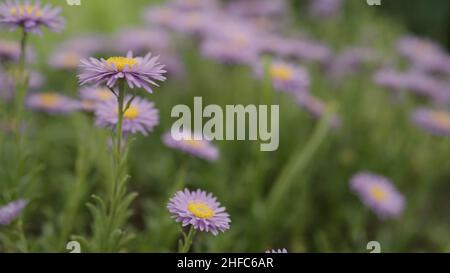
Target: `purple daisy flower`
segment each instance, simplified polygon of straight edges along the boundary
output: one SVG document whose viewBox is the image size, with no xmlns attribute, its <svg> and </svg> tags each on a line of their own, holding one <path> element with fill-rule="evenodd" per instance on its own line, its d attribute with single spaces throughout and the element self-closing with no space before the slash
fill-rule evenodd
<svg viewBox="0 0 450 273">
<path fill-rule="evenodd" d="M 265 253 L 288 253 L 287 249 L 285 248 L 281 249 L 274 249 L 266 250 Z"/>
<path fill-rule="evenodd" d="M 185 130 L 182 132 L 170 132 L 166 133 L 163 137 L 163 141 L 165 145 L 171 148 L 176 149 L 208 161 L 216 161 L 219 157 L 219 152 L 217 148 L 211 142 L 206 139 L 200 134 L 196 133 L 192 133 L 191 131 Z"/>
<path fill-rule="evenodd" d="M 88 57 L 89 55 L 82 53 L 78 51 L 62 49 L 59 49 L 54 52 L 50 58 L 50 65 L 53 67 L 58 69 L 73 70 L 77 69 L 79 65 L 81 60 Z"/>
<path fill-rule="evenodd" d="M 363 64 L 370 63 L 375 61 L 377 56 L 371 48 L 357 47 L 352 47 L 345 50 L 334 58 L 328 66 L 328 72 L 330 77 L 333 81 L 338 82 L 342 81 L 346 76 L 359 70 Z"/>
<path fill-rule="evenodd" d="M 416 69 L 436 71 L 442 71 L 446 73 L 449 72 L 449 57 L 445 50 L 437 44 L 429 40 L 411 36 L 407 36 L 400 39 L 397 44 L 397 48 L 398 52 L 410 60 Z"/>
<path fill-rule="evenodd" d="M 106 60 L 102 58 L 100 60 L 92 58 L 81 60 L 80 69 L 81 67 L 82 73 L 78 77 L 81 84 L 87 84 L 89 83 L 97 85 L 104 83 L 110 88 L 114 88 L 118 80 L 125 80 L 130 88 L 143 88 L 150 93 L 152 93 L 151 85 L 158 86 L 155 80 L 162 81 L 166 79 L 163 75 L 166 71 L 163 69 L 164 65 L 160 64 L 158 60 L 159 57 L 152 57 L 152 53 L 148 53 L 144 58 L 140 57 L 134 58 L 132 52 L 128 52 L 127 57 L 111 57 Z"/>
<path fill-rule="evenodd" d="M 93 87 L 86 87 L 79 90 L 83 110 L 90 112 L 94 112 L 96 108 L 96 106 L 100 103 L 106 102 L 111 100 L 115 100 L 116 98 L 113 93 L 109 89 L 105 88 Z"/>
<path fill-rule="evenodd" d="M 403 73 L 394 70 L 390 68 L 384 68 L 377 70 L 373 77 L 374 82 L 378 85 L 392 90 L 395 91 L 401 91 L 407 89 L 408 85 L 408 80 Z"/>
<path fill-rule="evenodd" d="M 19 43 L 10 41 L 0 41 L 0 63 L 3 62 L 16 62 L 19 60 L 20 56 L 20 47 Z"/>
<path fill-rule="evenodd" d="M 62 95 L 58 93 L 50 92 L 44 93 L 35 93 L 28 96 L 26 100 L 26 105 L 32 109 L 45 112 L 52 114 L 67 114 L 76 111 L 80 109 L 80 102 L 68 97 Z"/>
<path fill-rule="evenodd" d="M 323 101 L 306 93 L 301 93 L 296 96 L 296 100 L 299 105 L 313 116 L 318 119 L 319 119 L 326 113 L 327 107 L 326 103 Z M 336 128 L 340 127 L 341 123 L 341 122 L 340 118 L 335 115 L 331 118 L 331 119 L 330 123 L 331 127 Z"/>
<path fill-rule="evenodd" d="M 25 200 L 20 199 L 20 200 L 15 201 L 11 202 L 4 206 L 0 207 L 0 226 L 4 225 L 2 226 L 8 225 L 14 220 L 15 220 L 25 207 L 27 203 Z"/>
<path fill-rule="evenodd" d="M 364 204 L 375 212 L 380 219 L 397 218 L 400 216 L 404 209 L 405 202 L 404 198 L 387 178 L 368 172 L 360 172 L 353 176 L 350 181 L 350 186 L 353 192 L 357 194 Z"/>
<path fill-rule="evenodd" d="M 153 128 L 159 124 L 159 111 L 154 107 L 154 103 L 138 97 L 135 97 L 126 112 L 125 110 L 122 128 L 125 135 L 132 133 L 132 134 L 139 133 L 146 135 L 153 130 Z M 101 127 L 105 127 L 114 128 L 118 122 L 118 115 L 117 111 L 118 107 L 118 102 L 115 100 L 108 100 L 103 103 L 97 104 L 95 112 L 96 120 L 96 124 Z M 124 102 L 128 102 L 131 98 L 127 97 Z"/>
<path fill-rule="evenodd" d="M 289 63 L 279 60 L 273 60 L 269 66 L 267 71 L 268 75 L 272 81 L 273 86 L 275 90 L 293 93 L 303 93 L 307 92 L 310 82 L 309 75 L 306 69 L 302 67 Z M 258 78 L 263 78 L 264 74 L 264 69 L 262 64 L 258 64 L 255 69 L 255 73 Z"/>
<path fill-rule="evenodd" d="M 173 7 L 180 10 L 190 11 L 195 10 L 207 10 L 214 9 L 218 7 L 218 1 L 216 0 L 174 0 L 169 4 Z"/>
<path fill-rule="evenodd" d="M 309 13 L 313 16 L 318 18 L 329 17 L 333 17 L 337 15 L 341 12 L 343 4 L 343 0 L 310 0 L 310 2 Z"/>
<path fill-rule="evenodd" d="M 272 1 L 274 0 L 235 0 L 227 3 L 226 9 L 228 13 L 244 17 L 277 17 L 283 15 L 286 11 L 287 6 L 286 1 L 282 0 Z"/>
<path fill-rule="evenodd" d="M 224 232 L 229 229 L 231 220 L 229 215 L 213 195 L 199 189 L 191 192 L 187 188 L 183 191 L 179 191 L 171 198 L 167 207 L 172 215 L 172 216 L 177 222 L 181 222 L 183 227 L 190 225 L 195 229 L 202 231 L 210 232 L 214 235 L 216 235 L 220 232 Z"/>
<path fill-rule="evenodd" d="M 180 12 L 172 7 L 166 6 L 158 6 L 156 7 L 151 7 L 145 11 L 144 15 L 144 19 L 152 26 L 155 26 L 170 29 L 175 21 L 177 20 L 177 17 L 179 13 Z"/>
<path fill-rule="evenodd" d="M 35 1 L 33 5 L 29 0 L 22 1 L 18 0 L 6 0 L 5 3 L 0 4 L 0 23 L 12 29 L 13 30 L 19 27 L 23 28 L 26 32 L 30 32 L 40 34 L 42 27 L 46 27 L 51 30 L 57 32 L 61 30 L 64 26 L 64 21 L 60 16 L 61 8 L 54 8 L 49 5 L 41 6 L 40 1 Z"/>
<path fill-rule="evenodd" d="M 423 108 L 419 108 L 414 111 L 412 115 L 412 119 L 415 124 L 419 127 L 426 130 L 434 135 L 443 136 L 450 136 L 450 113 L 446 111 L 440 110 L 435 110 Z"/>
</svg>

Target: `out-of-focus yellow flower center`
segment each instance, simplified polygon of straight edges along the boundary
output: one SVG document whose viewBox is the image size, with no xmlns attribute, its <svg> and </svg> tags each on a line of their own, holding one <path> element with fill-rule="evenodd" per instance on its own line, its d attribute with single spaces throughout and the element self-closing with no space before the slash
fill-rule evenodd
<svg viewBox="0 0 450 273">
<path fill-rule="evenodd" d="M 213 217 L 215 213 L 214 212 L 208 205 L 202 202 L 190 202 L 188 205 L 188 210 L 196 216 L 200 218 L 206 219 L 209 218 Z"/>
<path fill-rule="evenodd" d="M 198 149 L 202 148 L 204 145 L 204 144 L 201 140 L 189 139 L 184 139 L 183 142 L 187 145 L 193 148 Z"/>
<path fill-rule="evenodd" d="M 20 15 L 18 16 L 30 15 L 34 15 L 40 17 L 42 14 L 42 10 L 41 10 L 38 8 L 31 5 L 20 5 L 10 8 L 10 14 L 14 16 Z"/>
<path fill-rule="evenodd" d="M 65 66 L 70 67 L 76 67 L 81 59 L 79 54 L 74 52 L 69 52 L 71 53 L 66 53 L 63 58 L 63 62 Z"/>
<path fill-rule="evenodd" d="M 287 81 L 292 79 L 293 77 L 293 72 L 291 68 L 285 65 L 272 65 L 272 66 L 270 69 L 270 74 L 273 79 L 277 79 Z"/>
<path fill-rule="evenodd" d="M 96 92 L 96 97 L 100 100 L 105 101 L 110 100 L 113 96 L 112 92 L 110 90 L 106 89 L 98 89 Z"/>
<path fill-rule="evenodd" d="M 131 106 L 125 111 L 124 116 L 125 118 L 130 119 L 134 119 L 138 117 L 140 113 L 138 108 L 133 106 Z"/>
<path fill-rule="evenodd" d="M 124 71 L 123 70 L 127 65 L 130 69 L 131 68 L 137 64 L 138 64 L 138 62 L 137 60 L 133 58 L 119 57 L 111 57 L 106 60 L 107 64 L 111 65 L 114 64 L 116 68 L 120 71 Z"/>
<path fill-rule="evenodd" d="M 59 96 L 55 94 L 51 94 L 50 93 L 46 94 L 41 94 L 39 98 L 42 105 L 42 106 L 47 107 L 53 107 L 57 105 L 59 101 Z"/>
<path fill-rule="evenodd" d="M 386 190 L 382 188 L 382 187 L 378 185 L 375 185 L 370 188 L 370 193 L 375 200 L 379 202 L 381 202 L 385 200 L 387 196 Z"/>
<path fill-rule="evenodd" d="M 441 111 L 436 111 L 431 114 L 431 118 L 438 126 L 448 128 L 446 127 L 450 127 L 450 116 L 447 112 Z"/>
</svg>

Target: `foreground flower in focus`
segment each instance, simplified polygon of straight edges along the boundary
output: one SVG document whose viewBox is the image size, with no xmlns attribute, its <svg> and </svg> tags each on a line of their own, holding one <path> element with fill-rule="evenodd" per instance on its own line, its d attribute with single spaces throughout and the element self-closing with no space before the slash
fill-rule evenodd
<svg viewBox="0 0 450 273">
<path fill-rule="evenodd" d="M 362 172 L 355 175 L 351 178 L 350 185 L 351 189 L 357 194 L 365 205 L 373 210 L 380 219 L 398 218 L 403 211 L 405 202 L 404 198 L 387 178 L 367 172 Z"/>
<path fill-rule="evenodd" d="M 187 188 L 186 190 L 177 192 L 171 199 L 167 207 L 177 222 L 181 222 L 183 227 L 190 225 L 195 229 L 202 231 L 210 232 L 215 235 L 230 228 L 229 224 L 231 221 L 228 213 L 225 212 L 225 208 L 220 206 L 220 204 L 217 200 L 211 193 L 207 193 L 199 189 L 191 192 Z"/>
<path fill-rule="evenodd" d="M 163 141 L 168 147 L 179 150 L 200 158 L 210 161 L 214 161 L 218 159 L 219 155 L 218 149 L 209 141 L 202 136 L 198 134 L 192 133 L 186 130 L 173 136 L 171 132 L 166 133 L 163 137 Z"/>
<path fill-rule="evenodd" d="M 287 249 L 285 248 L 281 249 L 274 249 L 268 250 L 264 253 L 288 253 Z"/>
<path fill-rule="evenodd" d="M 450 135 L 450 113 L 446 111 L 438 110 L 434 110 L 422 108 L 415 110 L 412 116 L 413 122 L 418 126 L 428 131 L 432 134 L 440 136 L 446 136 Z"/>
<path fill-rule="evenodd" d="M 146 135 L 153 130 L 153 128 L 159 124 L 159 111 L 155 108 L 153 103 L 138 97 L 135 97 L 129 108 L 124 112 L 124 116 L 122 130 L 124 134 L 133 133 L 131 134 L 139 133 Z M 103 103 L 98 104 L 95 111 L 96 119 L 97 126 L 114 128 L 118 122 L 118 102 L 115 100 L 108 100 Z M 130 97 L 125 100 L 128 101 Z"/>
<path fill-rule="evenodd" d="M 60 16 L 61 8 L 54 8 L 49 5 L 42 6 L 40 1 L 35 1 L 33 5 L 30 1 L 23 1 L 15 0 L 17 1 L 8 0 L 4 3 L 0 4 L 0 24 L 5 25 L 13 30 L 20 27 L 24 29 L 25 32 L 30 32 L 39 34 L 42 32 L 41 28 L 46 27 L 52 31 L 59 32 L 64 26 L 64 21 Z"/>
<path fill-rule="evenodd" d="M 45 93 L 38 93 L 32 94 L 27 97 L 26 102 L 27 106 L 35 110 L 46 112 L 52 114 L 65 114 L 70 113 L 76 111 L 80 108 L 80 103 L 77 101 L 68 97 L 56 93 L 50 92 Z"/>
<path fill-rule="evenodd" d="M 158 60 L 159 57 L 153 57 L 150 53 L 143 57 L 133 57 L 133 53 L 129 52 L 126 57 L 111 57 L 105 60 L 103 58 L 99 60 L 94 58 L 83 59 L 80 66 L 82 73 L 78 77 L 81 84 L 96 84 L 94 85 L 104 84 L 111 89 L 115 87 L 118 81 L 122 80 L 126 81 L 128 85 L 131 89 L 136 88 L 143 88 L 150 93 L 152 93 L 151 85 L 158 86 L 155 80 L 162 81 L 166 79 L 163 75 L 166 71 L 163 69 L 164 65 L 160 64 Z"/>
<path fill-rule="evenodd" d="M 0 226 L 9 224 L 18 217 L 18 216 L 22 211 L 26 205 L 26 201 L 21 199 L 16 201 L 11 202 L 4 206 L 0 207 Z"/>
</svg>

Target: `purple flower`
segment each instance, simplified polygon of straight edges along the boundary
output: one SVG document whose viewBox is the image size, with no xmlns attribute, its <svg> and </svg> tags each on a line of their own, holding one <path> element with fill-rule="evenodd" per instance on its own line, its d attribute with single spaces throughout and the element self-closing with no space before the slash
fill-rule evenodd
<svg viewBox="0 0 450 273">
<path fill-rule="evenodd" d="M 339 14 L 341 11 L 343 4 L 343 0 L 310 0 L 310 2 L 309 13 L 313 16 L 319 18 L 329 17 L 333 17 Z"/>
<path fill-rule="evenodd" d="M 82 101 L 82 108 L 86 111 L 90 112 L 94 112 L 96 108 L 96 106 L 100 103 L 106 102 L 110 100 L 115 100 L 115 98 L 114 94 L 110 90 L 106 88 L 92 87 L 86 87 L 81 89 L 80 90 L 80 97 Z"/>
<path fill-rule="evenodd" d="M 374 82 L 378 85 L 382 87 L 388 88 L 395 91 L 401 91 L 407 89 L 408 85 L 408 80 L 403 73 L 394 70 L 390 68 L 382 68 L 375 73 L 373 77 Z"/>
<path fill-rule="evenodd" d="M 129 29 L 124 29 L 118 32 L 113 39 L 113 43 L 116 51 L 121 52 L 131 51 L 141 53 L 145 53 L 150 51 L 159 52 L 166 51 L 167 49 L 172 47 L 171 42 L 169 36 L 166 31 L 160 29 L 152 28 L 133 28 Z"/>
<path fill-rule="evenodd" d="M 50 58 L 50 65 L 55 68 L 60 69 L 73 70 L 77 69 L 79 65 L 81 60 L 89 56 L 85 54 L 78 51 L 69 50 L 63 49 L 59 49 L 54 52 Z"/>
<path fill-rule="evenodd" d="M 298 93 L 300 94 L 296 95 L 296 100 L 299 105 L 307 111 L 313 116 L 318 119 L 322 118 L 325 113 L 326 115 L 327 107 L 326 103 L 317 98 L 312 96 L 307 93 Z M 334 115 L 331 119 L 330 124 L 333 128 L 337 128 L 341 126 L 341 121 L 339 117 L 335 116 Z"/>
<path fill-rule="evenodd" d="M 170 132 L 166 133 L 163 137 L 163 141 L 165 145 L 171 148 L 179 150 L 192 155 L 209 161 L 213 161 L 217 160 L 219 156 L 219 152 L 217 148 L 209 141 L 205 137 L 200 134 L 191 132 L 187 130 L 182 131 L 184 132 Z"/>
<path fill-rule="evenodd" d="M 128 52 L 127 57 L 111 57 L 106 60 L 102 58 L 100 60 L 92 58 L 81 60 L 81 64 L 80 67 L 82 71 L 78 77 L 81 84 L 89 84 L 87 83 L 98 85 L 104 83 L 110 88 L 114 88 L 118 80 L 125 80 L 130 88 L 143 88 L 150 93 L 153 93 L 150 85 L 159 86 L 155 81 L 163 81 L 166 79 L 163 75 L 166 71 L 163 69 L 164 65 L 160 64 L 157 57 L 152 57 L 151 53 L 149 53 L 144 57 L 134 58 L 132 52 Z"/>
<path fill-rule="evenodd" d="M 273 60 L 268 66 L 267 71 L 268 75 L 272 82 L 274 89 L 281 91 L 293 93 L 303 93 L 307 92 L 310 84 L 309 74 L 308 74 L 307 70 L 302 67 L 289 63 L 279 60 Z M 262 64 L 258 64 L 255 69 L 255 73 L 258 78 L 263 78 L 264 74 L 264 68 Z"/>
<path fill-rule="evenodd" d="M 187 11 L 198 10 L 207 10 L 214 9 L 218 7 L 218 1 L 216 0 L 173 0 L 169 5 L 179 10 Z"/>
<path fill-rule="evenodd" d="M 446 111 L 440 110 L 435 110 L 423 108 L 419 108 L 414 111 L 412 115 L 412 119 L 415 124 L 419 127 L 426 130 L 434 135 L 443 136 L 450 136 L 450 113 Z"/>
<path fill-rule="evenodd" d="M 178 19 L 177 18 L 179 11 L 176 10 L 172 7 L 164 6 L 160 6 L 162 7 L 151 7 L 145 11 L 144 16 L 145 20 L 153 27 L 157 27 L 168 28 L 170 29 L 173 24 L 173 22 Z"/>
<path fill-rule="evenodd" d="M 42 27 L 46 27 L 53 31 L 58 32 L 64 27 L 64 21 L 60 16 L 61 8 L 54 8 L 50 5 L 46 5 L 42 7 L 40 1 L 35 1 L 34 4 L 27 0 L 23 1 L 19 0 L 6 0 L 5 3 L 0 4 L 0 24 L 7 26 L 13 30 L 19 27 L 23 28 L 26 32 L 30 32 L 40 34 Z"/>
<path fill-rule="evenodd" d="M 0 41 L 0 63 L 7 62 L 16 62 L 19 60 L 20 56 L 20 47 L 19 43 L 10 41 Z"/>
<path fill-rule="evenodd" d="M 52 114 L 67 114 L 79 110 L 81 106 L 79 102 L 71 98 L 56 93 L 50 92 L 45 93 L 36 93 L 32 94 L 27 97 L 26 102 L 27 106 L 35 110 L 46 112 Z"/>
<path fill-rule="evenodd" d="M 138 97 L 135 97 L 126 112 L 125 110 L 122 128 L 125 135 L 130 133 L 134 134 L 139 133 L 146 135 L 153 130 L 153 128 L 159 124 L 159 111 L 154 107 L 154 103 Z M 96 124 L 101 127 L 105 127 L 114 128 L 118 122 L 118 102 L 115 100 L 108 100 L 103 103 L 99 103 L 96 107 L 95 113 L 96 119 Z M 125 100 L 126 103 L 132 98 L 128 97 Z"/>
<path fill-rule="evenodd" d="M 352 47 L 345 50 L 334 58 L 329 65 L 328 68 L 329 75 L 333 81 L 338 82 L 342 81 L 346 76 L 357 71 L 363 64 L 372 62 L 376 59 L 376 55 L 371 48 L 356 47 Z"/>
<path fill-rule="evenodd" d="M 172 215 L 172 216 L 177 222 L 181 222 L 183 227 L 190 225 L 195 229 L 202 231 L 210 232 L 214 235 L 216 235 L 220 232 L 224 232 L 230 228 L 230 216 L 211 193 L 207 193 L 199 189 L 191 192 L 187 188 L 183 191 L 179 191 L 171 198 L 167 207 Z"/>
<path fill-rule="evenodd" d="M 353 176 L 350 181 L 350 186 L 353 192 L 357 194 L 364 204 L 375 212 L 380 219 L 397 218 L 400 216 L 404 209 L 405 202 L 404 198 L 387 178 L 367 172 L 360 172 Z"/>
<path fill-rule="evenodd" d="M 15 220 L 22 211 L 26 205 L 28 203 L 24 200 L 21 199 L 16 201 L 11 202 L 4 206 L 0 207 L 0 226 L 3 226 L 8 225 L 14 220 Z"/>
<path fill-rule="evenodd" d="M 411 36 L 407 36 L 400 39 L 397 44 L 397 48 L 398 52 L 410 60 L 415 68 L 427 71 L 441 71 L 445 73 L 450 73 L 450 66 L 449 62 L 450 58 L 446 52 L 437 44 L 429 40 Z"/>
<path fill-rule="evenodd" d="M 286 11 L 286 1 L 282 0 L 276 0 L 278 1 L 270 0 L 235 0 L 227 3 L 226 9 L 228 13 L 244 17 L 277 17 L 284 14 Z"/>
<path fill-rule="evenodd" d="M 274 249 L 266 250 L 265 253 L 288 253 L 287 249 L 285 248 L 281 249 Z"/>
</svg>

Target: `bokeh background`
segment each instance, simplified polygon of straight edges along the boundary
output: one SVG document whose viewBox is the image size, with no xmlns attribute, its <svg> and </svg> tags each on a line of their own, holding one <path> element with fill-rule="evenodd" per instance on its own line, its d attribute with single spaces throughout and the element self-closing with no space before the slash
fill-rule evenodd
<svg viewBox="0 0 450 273">
<path fill-rule="evenodd" d="M 137 136 L 130 154 L 130 190 L 140 194 L 132 205 L 133 214 L 125 228 L 135 235 L 124 251 L 137 252 L 175 252 L 180 227 L 170 217 L 166 207 L 177 180 L 183 179 L 189 188 L 201 188 L 214 193 L 232 217 L 231 229 L 216 237 L 209 234 L 199 234 L 192 250 L 196 252 L 262 252 L 271 248 L 286 248 L 291 252 L 366 252 L 367 241 L 380 241 L 383 252 L 450 252 L 450 144 L 447 136 L 435 136 L 413 124 L 411 116 L 417 107 L 437 108 L 436 104 L 427 98 L 408 91 L 396 92 L 374 82 L 374 74 L 385 65 L 404 69 L 408 64 L 396 49 L 397 39 L 409 35 L 428 38 L 449 49 L 450 3 L 444 0 L 383 0 L 380 7 L 370 7 L 363 1 L 347 0 L 335 16 L 313 16 L 307 11 L 311 1 L 287 1 L 290 8 L 282 18 L 288 22 L 278 33 L 287 33 L 317 41 L 329 48 L 336 57 L 350 47 L 368 48 L 377 55 L 335 80 L 321 62 L 299 62 L 308 69 L 311 80 L 309 92 L 333 108 L 341 122 L 339 128 L 332 128 L 303 109 L 286 93 L 274 93 L 272 102 L 280 104 L 280 148 L 275 152 L 259 152 L 259 143 L 244 141 L 214 142 L 220 149 L 220 159 L 216 162 L 208 162 L 188 157 L 163 145 L 161 137 L 172 125 L 170 110 L 177 104 L 193 105 L 193 96 L 203 96 L 203 104 L 256 104 L 260 99 L 264 83 L 255 78 L 252 67 L 245 65 L 226 65 L 201 55 L 196 37 L 171 33 L 171 45 L 183 72 L 170 74 L 167 80 L 151 95 L 142 95 L 154 102 L 160 111 L 161 123 L 148 137 Z M 0 229 L 0 251 L 11 252 L 20 251 L 43 252 L 65 251 L 66 238 L 61 238 L 66 203 L 76 181 L 86 181 L 82 194 L 82 203 L 70 233 L 90 237 L 92 216 L 84 204 L 91 201 L 90 194 L 101 194 L 110 172 L 106 144 L 108 132 L 95 127 L 91 116 L 81 112 L 59 117 L 30 111 L 28 134 L 29 144 L 25 178 L 16 182 L 11 173 L 15 161 L 4 144 L 0 168 L 0 182 L 4 201 L 20 195 L 31 201 L 21 217 L 20 224 Z M 69 6 L 62 0 L 44 0 L 64 8 L 62 15 L 66 20 L 66 29 L 60 34 L 47 32 L 42 36 L 32 36 L 30 43 L 35 50 L 36 61 L 33 67 L 45 76 L 46 82 L 36 91 L 55 91 L 76 98 L 79 90 L 75 70 L 59 69 L 49 64 L 51 57 L 66 40 L 79 36 L 111 37 L 123 29 L 153 27 L 144 21 L 144 10 L 152 5 L 164 5 L 166 1 L 136 0 L 82 0 L 82 6 Z M 406 199 L 405 211 L 397 219 L 381 220 L 350 190 L 349 180 L 355 173 L 366 170 L 388 177 Z M 19 40 L 19 34 L 1 30 L 0 39 Z M 110 42 L 99 47 L 105 52 L 96 52 L 96 56 L 108 57 Z M 272 192 L 281 179 L 286 186 L 274 197 Z M 450 83 L 447 75 L 442 78 L 449 92 Z M 439 102 L 439 110 L 448 108 Z"/>
</svg>

